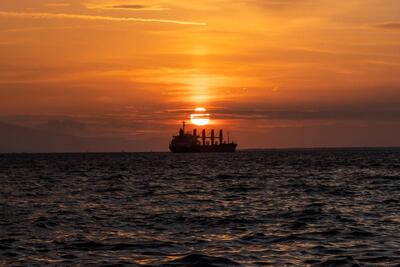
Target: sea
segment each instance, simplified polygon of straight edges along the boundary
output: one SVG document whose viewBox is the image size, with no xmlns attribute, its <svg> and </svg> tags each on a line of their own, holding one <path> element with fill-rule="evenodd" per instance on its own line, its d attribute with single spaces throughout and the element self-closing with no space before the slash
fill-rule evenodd
<svg viewBox="0 0 400 267">
<path fill-rule="evenodd" d="M 0 154 L 0 266 L 239 266 L 400 266 L 400 148 L 395 148 L 358 149 L 301 149 L 242 151 L 224 154 L 120 153 L 44 154 Z"/>
</svg>

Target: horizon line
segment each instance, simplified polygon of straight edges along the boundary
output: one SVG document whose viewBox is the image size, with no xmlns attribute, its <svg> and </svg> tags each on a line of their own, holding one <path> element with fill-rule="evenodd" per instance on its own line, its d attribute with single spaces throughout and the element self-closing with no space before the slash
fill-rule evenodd
<svg viewBox="0 0 400 267">
<path fill-rule="evenodd" d="M 330 146 L 322 147 L 324 146 L 312 147 L 289 147 L 267 148 L 245 148 L 239 149 L 234 153 L 223 153 L 225 152 L 217 153 L 210 153 L 213 154 L 234 154 L 238 152 L 254 152 L 261 151 L 292 150 L 341 150 L 339 149 L 345 150 L 349 150 L 356 149 L 354 150 L 377 149 L 400 149 L 400 144 L 395 146 Z M 148 150 L 150 151 L 81 151 L 47 152 L 0 152 L 0 155 L 21 155 L 21 154 L 25 155 L 46 154 L 123 154 L 146 153 L 161 153 L 176 154 L 166 150 L 158 151 L 154 151 Z M 208 154 L 206 153 L 187 153 L 190 154 Z"/>
</svg>

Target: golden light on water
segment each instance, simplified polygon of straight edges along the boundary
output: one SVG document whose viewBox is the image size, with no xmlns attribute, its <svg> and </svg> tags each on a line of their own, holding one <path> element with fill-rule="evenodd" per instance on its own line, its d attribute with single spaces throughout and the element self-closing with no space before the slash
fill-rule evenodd
<svg viewBox="0 0 400 267">
<path fill-rule="evenodd" d="M 198 107 L 194 109 L 194 114 L 193 112 L 190 116 L 192 125 L 193 124 L 199 126 L 204 126 L 208 124 L 210 120 L 210 115 L 205 108 L 201 107 Z"/>
</svg>

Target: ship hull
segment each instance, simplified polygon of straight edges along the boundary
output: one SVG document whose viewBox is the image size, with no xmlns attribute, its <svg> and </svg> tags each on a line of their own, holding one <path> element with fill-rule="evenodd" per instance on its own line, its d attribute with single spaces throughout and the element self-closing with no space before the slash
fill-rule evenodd
<svg viewBox="0 0 400 267">
<path fill-rule="evenodd" d="M 171 152 L 176 153 L 232 153 L 236 151 L 237 144 L 231 143 L 230 144 L 212 145 L 205 146 L 197 145 L 188 147 L 186 146 L 171 146 L 169 147 Z"/>
</svg>

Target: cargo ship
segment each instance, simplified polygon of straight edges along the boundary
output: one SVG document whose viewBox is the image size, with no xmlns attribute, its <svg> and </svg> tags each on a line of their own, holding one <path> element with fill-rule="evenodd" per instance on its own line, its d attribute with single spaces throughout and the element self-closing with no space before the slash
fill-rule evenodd
<svg viewBox="0 0 400 267">
<path fill-rule="evenodd" d="M 200 153 L 223 152 L 235 152 L 237 145 L 235 142 L 230 142 L 228 135 L 228 140 L 226 143 L 224 139 L 223 129 L 219 130 L 219 134 L 217 137 L 213 128 L 208 136 L 205 129 L 202 130 L 201 135 L 197 135 L 197 129 L 193 129 L 193 132 L 185 132 L 185 122 L 183 122 L 182 128 L 179 129 L 179 135 L 173 136 L 172 140 L 169 146 L 170 151 L 174 153 Z"/>
</svg>

